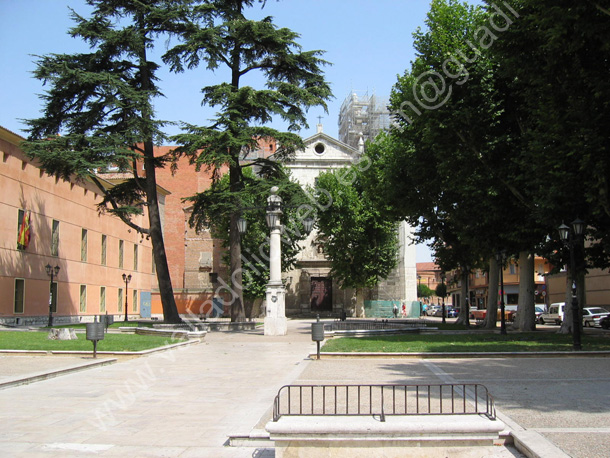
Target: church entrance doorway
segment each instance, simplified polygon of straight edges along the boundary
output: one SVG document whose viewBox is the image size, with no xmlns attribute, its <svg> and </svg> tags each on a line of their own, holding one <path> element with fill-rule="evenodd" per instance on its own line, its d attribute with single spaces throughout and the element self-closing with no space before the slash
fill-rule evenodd
<svg viewBox="0 0 610 458">
<path fill-rule="evenodd" d="M 311 312 L 317 312 L 332 311 L 332 279 L 327 277 L 311 277 L 311 297 L 310 301 L 311 305 Z"/>
</svg>

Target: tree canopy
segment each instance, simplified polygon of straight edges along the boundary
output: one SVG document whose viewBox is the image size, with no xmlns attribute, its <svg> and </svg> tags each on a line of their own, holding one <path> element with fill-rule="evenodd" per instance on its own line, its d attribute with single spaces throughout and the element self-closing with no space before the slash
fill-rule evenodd
<svg viewBox="0 0 610 458">
<path fill-rule="evenodd" d="M 396 265 L 398 244 L 397 223 L 391 218 L 387 207 L 378 205 L 371 196 L 369 188 L 365 186 L 369 161 L 362 161 L 348 168 L 320 174 L 313 192 L 321 210 L 317 213 L 317 225 L 326 256 L 331 262 L 331 274 L 343 287 L 356 288 L 373 287 L 382 279 L 386 278 Z"/>
<path fill-rule="evenodd" d="M 157 0 L 147 2 L 88 0 L 93 9 L 90 18 L 84 18 L 72 9 L 72 18 L 76 24 L 68 33 L 83 40 L 92 47 L 89 53 L 55 54 L 39 57 L 34 75 L 50 87 L 41 97 L 44 105 L 42 117 L 26 121 L 30 137 L 22 146 L 28 154 L 40 161 L 47 173 L 63 178 L 89 179 L 96 183 L 104 199 L 99 209 L 114 214 L 138 232 L 150 236 L 165 320 L 169 322 L 180 321 L 175 302 L 165 254 L 157 194 L 155 168 L 163 166 L 163 162 L 153 156 L 153 144 L 163 140 L 163 121 L 156 119 L 154 113 L 154 99 L 162 95 L 156 74 L 161 64 L 150 60 L 148 56 L 160 39 L 181 33 L 186 27 L 193 2 L 188 0 L 167 1 Z M 97 173 L 115 165 L 126 177 L 120 185 L 108 189 L 99 181 Z M 132 220 L 133 215 L 141 213 L 146 206 L 149 222 L 148 227 L 137 226 Z M 146 176 L 138 176 L 136 164 L 139 160 L 145 164 Z"/>
<path fill-rule="evenodd" d="M 303 51 L 297 41 L 299 37 L 296 32 L 276 26 L 270 16 L 260 20 L 247 19 L 247 10 L 258 2 L 251 0 L 214 0 L 194 7 L 196 21 L 182 34 L 183 42 L 165 54 L 164 59 L 174 71 L 183 71 L 205 64 L 209 70 L 228 69 L 229 75 L 226 81 L 204 87 L 202 104 L 219 108 L 216 116 L 208 126 L 184 125 L 184 133 L 173 137 L 180 147 L 175 151 L 176 155 L 187 155 L 196 166 L 210 169 L 218 179 L 222 167 L 229 166 L 229 193 L 227 197 L 235 209 L 243 205 L 239 197 L 244 190 L 244 168 L 254 166 L 272 170 L 279 161 L 290 156 L 303 147 L 302 140 L 294 131 L 307 126 L 305 113 L 310 107 L 321 106 L 326 110 L 326 102 L 331 96 L 330 88 L 323 76 L 322 67 L 328 63 L 321 58 L 323 51 Z M 231 307 L 231 321 L 243 321 L 244 316 L 241 270 L 241 240 L 236 226 L 239 215 L 236 211 L 231 217 L 229 232 L 230 269 L 235 298 Z M 244 165 L 241 161 L 256 148 L 260 139 L 275 139 L 279 146 L 271 160 L 261 157 Z M 257 89 L 241 82 L 255 72 L 262 76 L 266 87 Z M 278 117 L 288 123 L 288 133 L 264 126 L 274 117 Z"/>
</svg>

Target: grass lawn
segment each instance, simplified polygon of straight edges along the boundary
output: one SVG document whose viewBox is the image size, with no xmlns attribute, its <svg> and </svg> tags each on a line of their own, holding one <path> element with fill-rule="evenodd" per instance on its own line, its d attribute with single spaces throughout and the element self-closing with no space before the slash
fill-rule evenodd
<svg viewBox="0 0 610 458">
<path fill-rule="evenodd" d="M 126 322 L 122 321 L 117 321 L 107 327 L 111 328 L 130 327 L 152 327 L 152 324 L 145 323 L 140 325 L 137 321 L 130 321 Z M 67 328 L 82 329 L 86 329 L 86 323 L 75 323 L 73 324 L 69 324 L 55 325 L 51 328 Z M 45 326 L 46 329 L 51 329 L 47 327 L 49 326 Z"/>
<path fill-rule="evenodd" d="M 24 331 L 2 331 L 0 334 L 0 349 L 23 350 L 68 351 L 93 351 L 93 343 L 87 340 L 84 333 L 77 334 L 78 340 L 61 341 L 47 339 L 47 332 L 35 331 L 26 332 Z M 159 336 L 146 336 L 131 334 L 106 334 L 104 340 L 99 341 L 97 347 L 97 351 L 140 351 L 179 342 L 181 341 Z"/>
<path fill-rule="evenodd" d="M 550 332 L 524 332 L 505 335 L 485 333 L 459 334 L 418 334 L 383 336 L 333 338 L 326 342 L 321 351 L 326 352 L 470 352 L 522 352 L 545 351 L 572 351 L 572 336 Z M 605 337 L 587 336 L 582 335 L 582 348 L 586 351 L 598 351 L 603 350 L 610 351 L 610 339 Z"/>
</svg>

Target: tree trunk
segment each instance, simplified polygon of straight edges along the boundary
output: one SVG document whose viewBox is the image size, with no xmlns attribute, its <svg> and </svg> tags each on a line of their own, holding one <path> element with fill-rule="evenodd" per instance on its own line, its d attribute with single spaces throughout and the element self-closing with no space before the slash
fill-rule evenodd
<svg viewBox="0 0 610 458">
<path fill-rule="evenodd" d="M 153 136 L 152 131 L 144 131 L 144 161 L 146 173 L 145 185 L 147 206 L 149 218 L 149 228 L 158 283 L 165 322 L 172 323 L 178 323 L 182 321 L 177 310 L 164 244 L 158 199 L 154 153 Z M 152 86 L 146 55 L 146 47 L 142 46 L 139 62 L 139 67 L 141 75 L 142 89 L 147 92 Z M 151 129 L 153 113 L 150 105 L 143 103 L 141 114 L 146 126 Z M 140 17 L 138 21 L 141 25 L 144 20 Z"/>
<path fill-rule="evenodd" d="M 564 315 L 562 323 L 558 333 L 565 334 L 569 334 L 573 332 L 572 305 L 572 295 L 573 273 L 568 269 L 566 273 L 566 287 L 565 300 Z M 582 310 L 586 305 L 585 280 L 584 272 L 576 278 L 577 284 L 577 292 L 579 307 L 580 322 L 582 326 Z"/>
<path fill-rule="evenodd" d="M 486 317 L 483 326 L 488 329 L 493 329 L 497 327 L 498 295 L 499 273 L 499 266 L 495 256 L 491 256 L 489 263 L 488 288 L 487 308 Z"/>
<path fill-rule="evenodd" d="M 519 270 L 520 274 L 519 289 L 519 298 L 516 325 L 520 331 L 533 331 L 536 329 L 535 318 L 535 287 L 534 270 L 535 266 L 533 254 L 522 250 L 519 254 Z"/>
<path fill-rule="evenodd" d="M 168 323 L 179 323 L 182 321 L 177 310 L 164 244 L 158 200 L 153 147 L 152 141 L 147 141 L 144 145 L 144 160 L 146 171 L 146 196 L 151 240 L 158 284 L 163 311 L 164 321 Z"/>
<path fill-rule="evenodd" d="M 460 309 L 458 317 L 456 321 L 457 324 L 462 324 L 466 326 L 470 326 L 469 319 L 469 300 L 468 296 L 469 292 L 469 271 L 463 269 L 461 276 L 461 294 L 459 307 Z"/>
<path fill-rule="evenodd" d="M 565 334 L 571 334 L 573 330 L 572 307 L 572 296 L 573 272 L 571 272 L 568 265 L 568 269 L 566 271 L 566 278 L 565 303 L 563 320 L 558 333 Z"/>
<path fill-rule="evenodd" d="M 231 282 L 232 293 L 231 314 L 231 322 L 241 322 L 245 321 L 245 312 L 243 304 L 243 291 L 242 280 L 241 257 L 241 242 L 237 224 L 239 218 L 239 214 L 232 214 L 230 222 L 230 232 L 229 236 L 230 250 L 230 260 Z"/>
</svg>

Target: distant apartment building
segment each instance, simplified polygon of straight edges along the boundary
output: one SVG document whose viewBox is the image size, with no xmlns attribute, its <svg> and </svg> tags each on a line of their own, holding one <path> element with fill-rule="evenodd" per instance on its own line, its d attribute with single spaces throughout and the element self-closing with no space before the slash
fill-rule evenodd
<svg viewBox="0 0 610 458">
<path fill-rule="evenodd" d="M 468 286 L 469 294 L 468 300 L 471 307 L 475 307 L 479 309 L 486 309 L 488 300 L 489 276 L 487 270 L 477 269 L 469 275 L 469 282 Z M 504 303 L 507 305 L 517 305 L 519 300 L 520 269 L 518 263 L 513 259 L 509 259 L 503 270 L 503 280 L 504 288 L 502 291 L 498 286 L 498 294 L 504 296 Z M 535 256 L 534 278 L 535 286 L 534 295 L 536 304 L 544 307 L 548 295 L 546 281 L 546 276 L 552 267 L 549 264 L 543 257 Z M 462 283 L 459 275 L 457 271 L 451 271 L 446 274 L 448 293 L 451 298 L 451 302 L 456 305 L 460 304 Z"/>
</svg>

